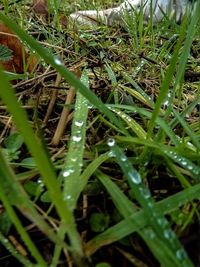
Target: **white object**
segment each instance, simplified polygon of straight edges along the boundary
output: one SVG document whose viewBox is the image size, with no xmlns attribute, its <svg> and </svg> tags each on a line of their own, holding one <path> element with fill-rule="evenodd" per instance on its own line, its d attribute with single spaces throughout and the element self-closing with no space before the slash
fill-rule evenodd
<svg viewBox="0 0 200 267">
<path fill-rule="evenodd" d="M 194 1 L 190 0 L 125 0 L 121 5 L 117 7 L 98 11 L 98 10 L 79 11 L 72 14 L 70 16 L 73 20 L 79 23 L 84 24 L 94 25 L 100 22 L 107 25 L 112 25 L 118 23 L 124 25 L 124 20 L 126 13 L 133 14 L 143 9 L 144 21 L 148 21 L 152 13 L 153 15 L 153 23 L 160 21 L 166 16 L 170 18 L 175 17 L 176 21 L 179 22 L 187 11 L 191 11 Z"/>
</svg>

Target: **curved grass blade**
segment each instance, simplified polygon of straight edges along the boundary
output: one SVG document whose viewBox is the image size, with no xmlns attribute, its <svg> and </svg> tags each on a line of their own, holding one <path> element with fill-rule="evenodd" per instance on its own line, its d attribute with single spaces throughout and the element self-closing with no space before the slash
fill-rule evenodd
<svg viewBox="0 0 200 267">
<path fill-rule="evenodd" d="M 112 108 L 111 110 L 117 114 L 117 115 L 123 119 L 128 126 L 133 132 L 135 134 L 139 137 L 143 138 L 141 139 L 146 139 L 146 133 L 142 127 L 132 118 L 124 112 L 123 111 Z"/>
<path fill-rule="evenodd" d="M 52 164 L 48 156 L 47 152 L 44 148 L 44 144 L 42 144 L 40 139 L 35 136 L 31 127 L 28 121 L 27 115 L 18 102 L 13 90 L 6 79 L 2 70 L 0 70 L 0 80 L 4 86 L 0 91 L 0 95 L 13 117 L 13 119 L 18 129 L 22 135 L 27 146 L 35 161 L 49 192 L 50 196 L 52 200 L 55 205 L 56 209 L 66 228 L 72 250 L 73 256 L 78 266 L 81 266 L 82 259 L 84 258 L 84 254 L 82 248 L 80 237 L 76 229 L 76 225 L 74 219 L 73 213 L 68 208 L 64 200 L 63 199 L 59 184 L 56 178 L 54 169 Z"/>
<path fill-rule="evenodd" d="M 163 130 L 175 145 L 178 146 L 179 144 L 180 143 L 178 139 L 171 128 L 169 126 L 166 121 L 159 117 L 157 117 L 156 120 L 157 126 L 162 128 Z M 121 110 L 122 109 L 133 112 L 136 112 L 143 116 L 147 117 L 147 118 L 151 119 L 152 115 L 152 113 L 148 111 L 143 108 L 140 108 L 136 106 L 122 105 L 109 105 L 107 106 L 111 108 L 110 109 L 114 108 L 114 109 L 116 108 Z"/>
<path fill-rule="evenodd" d="M 126 86 L 122 86 L 123 89 L 127 91 L 127 92 L 135 97 L 143 103 L 152 108 L 154 108 L 155 103 L 153 101 L 149 95 L 134 81 L 132 77 L 131 77 L 126 73 L 123 72 L 122 74 L 124 78 L 125 78 L 128 83 L 132 84 L 132 85 L 138 94 L 139 93 L 138 97 L 137 98 L 137 94 L 135 94 L 133 89 L 129 88 Z"/>
<path fill-rule="evenodd" d="M 86 253 L 90 256 L 97 250 L 103 246 L 110 244 L 119 240 L 131 234 L 140 229 L 142 229 L 148 225 L 148 220 L 143 210 L 141 210 L 131 215 L 131 219 L 125 219 L 113 226 L 108 229 L 91 240 L 86 244 Z M 173 211 L 176 210 L 183 205 L 187 203 L 196 199 L 200 199 L 200 183 L 194 186 L 186 189 L 178 193 L 165 199 L 155 203 L 155 209 L 164 214 L 169 214 Z M 116 186 L 109 178 L 104 185 L 109 193 L 113 191 L 113 187 Z M 131 220 L 135 221 L 136 225 L 132 224 Z M 111 187 L 109 183 L 112 183 Z"/>
<path fill-rule="evenodd" d="M 145 147 L 152 148 L 156 149 L 157 152 L 165 158 L 166 156 L 171 159 L 175 162 L 179 164 L 183 169 L 189 171 L 196 182 L 199 182 L 200 176 L 200 167 L 196 164 L 195 164 L 189 159 L 184 156 L 183 156 L 173 147 L 168 146 L 161 143 L 156 142 L 158 141 L 147 140 L 143 140 L 138 138 L 128 137 L 116 136 L 116 139 L 120 141 L 121 142 L 125 142 L 129 144 L 127 145 L 135 144 L 139 144 L 144 146 Z"/>
<path fill-rule="evenodd" d="M 121 150 L 115 143 L 115 139 L 108 139 L 108 145 L 115 156 L 117 161 L 126 177 L 131 188 L 134 194 L 136 199 L 140 204 L 144 211 L 155 234 L 155 237 L 159 238 L 165 247 L 167 251 L 171 251 L 171 259 L 174 263 L 179 264 L 176 266 L 193 266 L 192 262 L 191 262 L 176 236 L 173 231 L 172 231 L 168 222 L 164 217 L 161 212 L 155 210 L 155 202 L 151 196 L 150 192 L 144 185 L 141 178 L 139 173 L 134 169 L 128 159 Z M 180 260 L 177 255 L 181 251 L 182 258 Z"/>
<path fill-rule="evenodd" d="M 76 101 L 74 109 L 74 115 L 72 125 L 70 142 L 69 143 L 69 147 L 67 155 L 61 175 L 61 177 L 64 182 L 63 197 L 69 209 L 72 211 L 75 209 L 78 198 L 82 191 L 81 181 L 82 182 L 81 176 L 81 172 L 83 164 L 83 156 L 85 144 L 86 129 L 86 125 L 88 113 L 88 103 L 87 99 L 78 92 L 77 91 Z M 51 267 L 59 265 L 58 263 L 62 247 L 56 244 L 52 261 Z M 89 86 L 88 74 L 86 68 L 82 74 L 81 78 L 81 82 L 87 87 Z M 61 225 L 58 231 L 59 237 L 63 240 L 67 231 L 66 230 L 64 225 Z"/>
</svg>

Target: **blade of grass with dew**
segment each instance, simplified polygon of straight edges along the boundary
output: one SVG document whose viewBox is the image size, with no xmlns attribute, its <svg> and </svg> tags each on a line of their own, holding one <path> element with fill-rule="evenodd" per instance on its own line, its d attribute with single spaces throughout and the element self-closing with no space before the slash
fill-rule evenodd
<svg viewBox="0 0 200 267">
<path fill-rule="evenodd" d="M 8 250 L 10 254 L 16 258 L 22 265 L 23 263 L 23 266 L 36 267 L 36 264 L 34 264 L 31 262 L 25 257 L 19 253 L 9 240 L 10 239 L 7 239 L 0 231 L 0 243 Z"/>
<path fill-rule="evenodd" d="M 114 103 L 117 104 L 119 104 L 118 90 L 116 90 L 117 84 L 118 84 L 117 81 L 116 76 L 111 67 L 108 63 L 109 62 L 105 61 L 105 65 L 104 66 L 108 74 L 109 78 L 111 81 L 111 83 L 113 87 Z"/>
<path fill-rule="evenodd" d="M 178 97 L 179 101 L 181 100 L 182 90 L 183 90 L 182 83 L 185 70 L 187 61 L 189 55 L 192 42 L 195 32 L 197 29 L 196 25 L 198 25 L 199 18 L 200 2 L 200 1 L 197 1 L 195 4 L 196 7 L 195 12 L 194 11 L 187 31 L 186 38 L 184 45 L 183 50 L 180 57 L 179 61 L 179 65 L 176 77 L 174 84 L 173 95 L 174 97 L 176 93 L 178 90 Z M 168 107 L 165 114 L 165 120 L 167 120 L 167 119 L 171 113 L 172 109 L 172 105 L 173 97 L 171 97 Z M 162 135 L 161 131 L 159 131 L 158 135 L 158 139 L 163 138 Z"/>
<path fill-rule="evenodd" d="M 83 157 L 85 144 L 86 132 L 86 126 L 88 114 L 88 100 L 84 96 L 77 92 L 75 105 L 74 110 L 74 114 L 71 131 L 71 135 L 69 145 L 67 156 L 62 170 L 61 177 L 64 182 L 63 197 L 69 209 L 72 211 L 75 209 L 78 198 L 81 193 L 82 189 L 81 184 L 81 174 L 83 163 Z M 51 266 L 57 266 L 59 259 L 62 247 L 57 245 L 56 245 Z M 86 68 L 81 75 L 81 82 L 87 87 L 89 87 L 88 72 Z M 63 240 L 66 233 L 65 226 L 61 224 L 60 229 L 59 227 L 58 233 L 59 237 Z"/>
<path fill-rule="evenodd" d="M 151 108 L 153 108 L 153 105 L 149 103 L 149 101 L 145 98 L 137 91 L 133 89 L 123 85 L 119 85 L 119 86 L 122 90 L 127 92 L 128 94 L 132 96 L 145 105 Z"/>
<path fill-rule="evenodd" d="M 174 87 L 174 94 L 176 91 L 177 87 L 179 87 L 178 93 L 178 97 L 180 101 L 182 94 L 182 86 L 180 86 L 180 84 L 184 74 L 187 62 L 188 56 L 189 56 L 191 47 L 196 30 L 197 32 L 197 27 L 196 27 L 200 18 L 199 14 L 200 6 L 200 0 L 198 0 L 194 5 L 194 11 L 190 17 L 191 19 L 186 35 L 186 37 L 184 45 L 179 61 L 179 65 L 178 70 L 176 76 Z"/>
<path fill-rule="evenodd" d="M 159 114 L 159 110 L 166 96 L 169 89 L 170 84 L 170 80 L 172 80 L 173 74 L 175 70 L 176 66 L 176 65 L 179 61 L 179 66 L 174 83 L 174 88 L 173 95 L 175 95 L 177 86 L 180 85 L 181 80 L 183 77 L 186 65 L 187 60 L 190 50 L 195 32 L 197 28 L 196 26 L 198 22 L 199 18 L 200 2 L 200 0 L 198 0 L 195 4 L 195 6 L 193 14 L 192 14 L 190 23 L 188 27 L 186 36 L 182 53 L 180 59 L 178 59 L 178 52 L 180 48 L 181 42 L 185 34 L 186 30 L 186 25 L 185 25 L 187 21 L 185 20 L 181 29 L 180 36 L 174 53 L 171 60 L 170 65 L 167 71 L 166 76 L 161 86 L 161 91 L 157 99 L 155 109 L 152 116 L 149 126 L 148 136 L 151 136 L 154 126 L 156 118 Z M 165 121 L 171 112 L 173 96 L 171 99 L 169 102 L 168 108 L 166 112 L 165 119 Z M 180 99 L 182 92 L 182 90 L 181 85 L 178 93 L 179 99 Z M 162 136 L 159 132 L 157 136 Z"/>
<path fill-rule="evenodd" d="M 117 241 L 143 228 L 148 225 L 148 221 L 146 216 L 143 210 L 131 215 L 131 219 L 137 223 L 138 228 L 133 225 L 129 219 L 125 219 L 113 226 L 108 229 L 91 240 L 86 244 L 85 248 L 89 257 L 97 250 L 101 247 Z M 158 202 L 155 205 L 155 209 L 158 210 L 164 214 L 169 214 L 173 211 L 176 210 L 183 205 L 187 203 L 196 199 L 200 199 L 200 183 L 194 186 L 186 189 L 176 194 Z M 107 182 L 106 186 L 107 190 L 112 190 L 113 185 L 110 189 L 108 188 L 109 184 Z"/>
<path fill-rule="evenodd" d="M 98 179 L 101 181 L 108 191 L 108 192 L 111 196 L 113 200 L 115 205 L 123 217 L 129 220 L 130 223 L 137 228 L 140 235 L 144 240 L 151 250 L 152 252 L 159 261 L 165 266 L 172 266 L 176 262 L 176 266 L 181 266 L 175 261 L 171 259 L 173 257 L 172 253 L 168 247 L 163 243 L 163 240 L 158 237 L 152 229 L 148 227 L 141 230 L 139 226 L 135 220 L 130 220 L 130 216 L 136 212 L 136 207 L 135 209 L 132 203 L 116 185 L 111 181 L 109 177 L 102 173 L 97 173 Z"/>
<path fill-rule="evenodd" d="M 166 160 L 166 164 L 171 171 L 175 175 L 176 179 L 178 179 L 180 183 L 183 188 L 187 188 L 192 186 L 185 176 L 184 176 L 173 162 L 170 162 L 172 161 L 168 159 L 164 159 Z"/>
<path fill-rule="evenodd" d="M 81 191 L 79 187 L 81 182 L 81 178 L 80 176 L 83 164 L 83 156 L 85 144 L 86 132 L 86 125 L 88 113 L 88 100 L 77 91 L 77 94 L 74 112 L 74 116 L 72 124 L 71 134 L 67 156 L 62 172 L 62 176 L 64 179 L 64 185 L 63 194 L 64 198 L 69 206 L 72 211 L 76 207 L 76 203 Z M 88 74 L 86 69 L 82 74 L 81 78 L 81 82 L 87 87 L 89 87 Z"/>
<path fill-rule="evenodd" d="M 148 129 L 147 138 L 152 138 L 153 130 L 154 126 L 155 128 L 156 119 L 158 118 L 162 104 L 166 97 L 169 90 L 170 85 L 172 80 L 173 80 L 173 76 L 176 69 L 176 65 L 178 60 L 179 54 L 179 52 L 181 48 L 182 42 L 183 42 L 186 29 L 186 22 L 181 24 L 183 25 L 182 26 L 179 38 L 175 48 L 175 50 L 171 59 L 170 64 L 168 68 L 164 79 L 161 84 L 160 91 L 155 104 L 154 110 L 152 114 L 151 120 L 150 120 Z"/>
<path fill-rule="evenodd" d="M 112 108 L 111 110 L 114 112 L 125 121 L 127 125 L 132 131 L 132 132 L 142 139 L 146 139 L 146 133 L 142 127 L 137 122 L 124 112 L 123 112 L 120 110 Z"/>
<path fill-rule="evenodd" d="M 108 139 L 108 145 L 115 156 L 117 162 L 121 168 L 134 194 L 136 199 L 140 204 L 144 211 L 155 234 L 155 238 L 157 237 L 162 242 L 164 247 L 165 245 L 166 251 L 171 251 L 171 259 L 174 264 L 178 264 L 175 266 L 193 266 L 184 249 L 175 234 L 171 229 L 169 224 L 161 212 L 155 210 L 155 204 L 154 200 L 151 196 L 150 192 L 145 186 L 142 181 L 140 174 L 134 169 L 128 159 L 121 150 L 116 144 L 114 139 Z M 181 254 L 182 256 L 181 258 L 177 257 L 177 254 Z"/>
<path fill-rule="evenodd" d="M 0 96 L 6 105 L 9 111 L 12 115 L 16 126 L 22 135 L 27 146 L 35 161 L 50 195 L 51 198 L 61 219 L 67 230 L 67 232 L 70 242 L 71 250 L 72 248 L 73 257 L 78 266 L 81 266 L 84 256 L 79 234 L 78 234 L 73 214 L 71 210 L 69 210 L 63 198 L 58 181 L 56 178 L 53 166 L 50 160 L 46 150 L 43 148 L 45 144 L 42 144 L 40 139 L 35 136 L 31 127 L 28 121 L 27 115 L 18 102 L 17 98 L 12 88 L 9 84 L 2 70 L 0 70 L 0 80 L 4 86 L 0 91 Z"/>
<path fill-rule="evenodd" d="M 110 195 L 116 207 L 119 211 L 121 215 L 125 218 L 130 221 L 130 223 L 138 229 L 138 232 L 143 239 L 149 247 L 156 258 L 166 266 L 171 266 L 173 263 L 170 258 L 170 256 L 171 252 L 167 249 L 165 245 L 162 244 L 162 241 L 157 238 L 156 237 L 152 229 L 148 228 L 140 230 L 139 231 L 139 226 L 135 220 L 131 220 L 130 217 L 132 214 L 136 213 L 137 209 L 133 206 L 133 204 L 116 185 L 111 181 L 109 177 L 104 174 L 100 172 L 96 172 L 98 178 L 105 187 Z M 151 238 L 151 237 L 154 237 L 152 243 Z M 164 258 L 162 257 L 165 256 Z"/>
<path fill-rule="evenodd" d="M 181 155 L 174 147 L 170 147 L 167 145 L 163 145 L 162 143 L 158 143 L 157 141 L 146 140 L 142 140 L 138 138 L 130 137 L 128 137 L 116 136 L 116 139 L 124 143 L 125 142 L 130 146 L 134 144 L 140 144 L 146 147 L 151 148 L 155 148 L 159 154 L 163 156 L 165 158 L 166 156 L 171 159 L 175 162 L 179 164 L 183 169 L 190 172 L 193 178 L 196 182 L 199 182 L 200 178 L 200 167 L 196 164 L 195 164 L 189 159 L 184 156 Z"/>
<path fill-rule="evenodd" d="M 124 79 L 129 83 L 132 84 L 132 85 L 137 92 L 145 99 L 145 103 L 144 101 L 143 103 L 152 108 L 153 108 L 155 104 L 149 95 L 134 81 L 133 78 L 126 73 L 123 72 L 122 74 Z M 134 94 L 133 89 L 131 89 L 127 87 L 125 87 L 125 91 L 126 90 L 132 95 L 136 97 Z"/>
<path fill-rule="evenodd" d="M 42 58 L 60 73 L 62 77 L 64 77 L 68 83 L 74 87 L 77 90 L 92 104 L 108 117 L 111 122 L 113 123 L 124 132 L 124 128 L 121 122 L 116 117 L 93 92 L 86 87 L 83 83 L 79 81 L 75 75 L 67 69 L 59 58 L 51 53 L 51 52 L 39 44 L 35 39 L 30 36 L 10 19 L 5 15 L 1 12 L 0 13 L 0 20 L 2 20 L 16 35 L 20 37 L 22 41 L 28 45 L 33 51 L 38 53 L 38 55 Z"/>
<path fill-rule="evenodd" d="M 157 117 L 156 121 L 157 125 L 163 129 L 163 130 L 174 144 L 175 144 L 177 147 L 180 143 L 174 132 L 168 124 L 162 118 L 158 117 Z M 152 115 L 152 113 L 143 108 L 140 108 L 135 105 L 136 106 L 124 105 L 110 105 L 110 104 L 107 106 L 111 108 L 109 109 L 115 108 L 120 109 L 124 109 L 128 111 L 134 112 L 151 119 Z"/>
</svg>

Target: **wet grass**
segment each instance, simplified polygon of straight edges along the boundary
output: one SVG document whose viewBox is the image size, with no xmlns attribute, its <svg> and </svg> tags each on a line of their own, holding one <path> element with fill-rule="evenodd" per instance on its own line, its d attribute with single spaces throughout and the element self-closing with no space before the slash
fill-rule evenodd
<svg viewBox="0 0 200 267">
<path fill-rule="evenodd" d="M 61 27 L 57 3 L 52 3 L 55 14 L 46 21 L 27 11 L 27 6 L 23 6 L 19 3 L 6 7 L 9 17 L 0 12 L 0 18 L 25 44 L 33 54 L 37 54 L 39 61 L 37 69 L 11 86 L 5 73 L 1 69 L 0 106 L 1 151 L 0 156 L 0 197 L 2 204 L 2 210 L 0 216 L 0 236 L 1 248 L 0 266 L 11 266 L 20 262 L 23 266 L 134 266 L 198 266 L 199 262 L 198 256 L 199 248 L 197 231 L 199 231 L 199 181 L 200 173 L 199 150 L 199 102 L 200 76 L 199 63 L 200 49 L 199 42 L 200 34 L 198 25 L 200 0 L 192 18 L 185 19 L 181 25 L 167 19 L 152 28 L 151 21 L 145 27 L 141 22 L 141 15 L 132 22 L 130 16 L 126 18 L 128 27 L 126 30 L 115 26 L 111 28 L 101 25 L 90 28 L 86 26 L 77 27 L 69 22 L 65 28 Z M 77 4 L 78 9 L 92 9 L 91 3 L 77 2 L 73 6 L 65 4 L 59 8 L 69 14 Z M 103 5 L 108 6 L 112 3 L 97 3 L 98 7 Z M 13 14 L 20 14 L 18 21 Z M 48 106 L 51 99 L 52 107 Z"/>
</svg>

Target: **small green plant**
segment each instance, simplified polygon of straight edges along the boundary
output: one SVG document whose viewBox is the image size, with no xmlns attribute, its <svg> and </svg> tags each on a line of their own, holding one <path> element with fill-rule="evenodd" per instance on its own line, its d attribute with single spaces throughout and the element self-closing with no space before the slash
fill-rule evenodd
<svg viewBox="0 0 200 267">
<path fill-rule="evenodd" d="M 20 149 L 23 144 L 24 141 L 22 135 L 16 132 L 17 133 L 12 133 L 11 135 L 6 138 L 4 142 L 5 148 L 2 150 L 7 159 L 11 162 L 11 161 L 15 161 L 18 160 L 21 152 Z"/>
<path fill-rule="evenodd" d="M 3 45 L 0 44 L 0 60 L 1 62 L 5 62 L 11 60 L 12 58 L 12 52 L 13 54 L 12 50 L 11 50 L 7 47 Z"/>
</svg>

